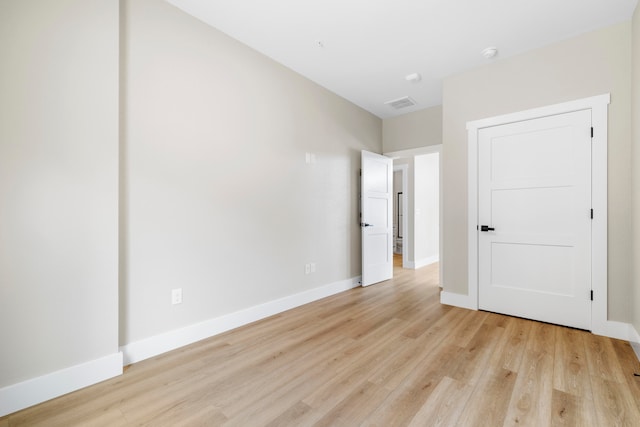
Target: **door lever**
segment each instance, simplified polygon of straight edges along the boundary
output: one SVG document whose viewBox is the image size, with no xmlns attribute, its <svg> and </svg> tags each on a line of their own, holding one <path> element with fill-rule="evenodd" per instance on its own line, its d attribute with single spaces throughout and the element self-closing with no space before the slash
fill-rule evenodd
<svg viewBox="0 0 640 427">
<path fill-rule="evenodd" d="M 480 231 L 484 232 L 493 231 L 495 230 L 495 228 L 487 226 L 488 225 L 481 225 Z"/>
<path fill-rule="evenodd" d="M 366 223 L 361 223 L 361 227 L 371 227 L 374 225 Z"/>
</svg>

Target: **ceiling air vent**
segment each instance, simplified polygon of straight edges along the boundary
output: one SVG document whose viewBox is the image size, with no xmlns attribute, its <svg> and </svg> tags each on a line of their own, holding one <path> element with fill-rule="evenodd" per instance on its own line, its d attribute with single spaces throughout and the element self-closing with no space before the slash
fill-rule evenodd
<svg viewBox="0 0 640 427">
<path fill-rule="evenodd" d="M 413 99 L 408 96 L 407 96 L 393 100 L 385 102 L 384 104 L 390 106 L 396 110 L 401 109 L 408 107 L 413 106 L 417 104 Z"/>
</svg>

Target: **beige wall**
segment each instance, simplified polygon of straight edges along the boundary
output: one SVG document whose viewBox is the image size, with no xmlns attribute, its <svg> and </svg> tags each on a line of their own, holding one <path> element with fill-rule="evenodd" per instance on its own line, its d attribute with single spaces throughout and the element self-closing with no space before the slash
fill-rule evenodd
<svg viewBox="0 0 640 427">
<path fill-rule="evenodd" d="M 442 144 L 442 106 L 436 106 L 429 108 L 383 120 L 383 148 L 385 153 L 422 147 L 427 146 Z"/>
<path fill-rule="evenodd" d="M 117 293 L 118 203 L 118 0 L 8 0 L 0 3 L 0 175 L 0 382 L 0 388 L 118 352 L 118 297 Z"/>
<path fill-rule="evenodd" d="M 640 331 L 640 6 L 637 6 L 633 16 L 632 27 L 632 47 L 633 51 L 632 58 L 633 62 L 632 67 L 632 114 L 631 118 L 632 126 L 632 155 L 631 159 L 632 169 L 632 178 L 631 187 L 633 223 L 633 244 L 632 257 L 633 275 L 632 279 L 633 293 L 632 305 L 633 315 L 633 324 L 637 332 Z"/>
<path fill-rule="evenodd" d="M 360 275 L 360 229 L 358 223 L 357 183 L 361 149 L 382 152 L 381 120 L 160 0 L 133 0 L 125 2 L 124 23 L 125 44 L 122 58 L 124 67 L 123 214 L 121 321 L 121 344 L 125 344 L 269 301 Z M 183 288 L 183 304 L 175 306 L 170 305 L 170 289 Z M 304 275 L 304 264 L 315 261 L 317 273 Z M 305 152 L 316 153 L 316 164 L 305 164 Z"/>
<path fill-rule="evenodd" d="M 419 265 L 423 265 L 426 260 L 430 262 L 439 256 L 439 213 L 440 209 L 439 196 L 439 175 L 440 153 L 435 153 L 414 156 L 414 192 L 413 196 L 415 200 L 414 207 L 414 260 Z"/>
<path fill-rule="evenodd" d="M 630 204 L 630 94 L 631 24 L 627 22 L 583 35 L 454 76 L 445 79 L 443 90 L 443 153 L 442 157 L 444 218 L 443 280 L 445 289 L 450 292 L 467 294 L 467 145 L 466 122 L 474 120 L 611 92 L 611 103 L 609 107 L 609 261 L 609 316 L 610 320 L 631 321 L 629 302 L 631 262 L 630 254 L 631 242 L 629 230 L 631 225 Z"/>
</svg>

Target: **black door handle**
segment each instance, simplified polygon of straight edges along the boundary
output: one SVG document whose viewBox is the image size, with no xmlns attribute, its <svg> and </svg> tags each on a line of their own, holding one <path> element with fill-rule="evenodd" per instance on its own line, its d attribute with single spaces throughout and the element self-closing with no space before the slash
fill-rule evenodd
<svg viewBox="0 0 640 427">
<path fill-rule="evenodd" d="M 371 227 L 374 225 L 366 223 L 361 223 L 361 226 L 364 227 Z"/>
<path fill-rule="evenodd" d="M 484 232 L 493 231 L 495 230 L 495 228 L 487 226 L 488 225 L 481 225 L 480 231 Z"/>
</svg>

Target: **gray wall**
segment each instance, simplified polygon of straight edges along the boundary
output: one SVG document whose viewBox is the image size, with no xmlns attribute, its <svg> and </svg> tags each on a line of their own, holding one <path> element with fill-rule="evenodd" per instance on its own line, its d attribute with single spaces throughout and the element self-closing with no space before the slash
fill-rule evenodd
<svg viewBox="0 0 640 427">
<path fill-rule="evenodd" d="M 633 324 L 637 332 L 640 331 L 640 6 L 637 6 L 634 13 L 632 24 L 633 28 L 632 33 L 633 62 L 632 67 L 632 155 L 631 160 L 633 177 L 631 185 L 632 191 L 633 237 L 632 263 L 633 271 L 632 283 L 633 293 L 632 303 L 633 315 Z"/>
<path fill-rule="evenodd" d="M 442 106 L 435 106 L 400 116 L 384 119 L 382 124 L 383 136 L 383 148 L 385 153 L 416 148 L 433 145 L 437 145 L 442 143 Z"/>
<path fill-rule="evenodd" d="M 0 162 L 0 332 L 0 388 L 118 352 L 118 259 L 118 0 L 10 0 L 0 4 Z"/>
<path fill-rule="evenodd" d="M 465 125 L 469 121 L 611 92 L 611 103 L 609 107 L 609 227 L 609 320 L 631 321 L 629 298 L 631 273 L 630 200 L 631 193 L 630 152 L 631 24 L 627 22 L 583 35 L 454 76 L 445 79 L 443 90 L 443 153 L 442 157 L 444 218 L 443 280 L 445 291 L 467 294 L 467 137 Z"/>
<path fill-rule="evenodd" d="M 440 153 L 435 153 L 420 155 L 414 157 L 414 230 L 414 259 L 418 263 L 433 259 L 439 256 L 439 213 L 440 209 L 439 188 L 439 175 Z"/>
<path fill-rule="evenodd" d="M 360 229 L 358 225 L 357 183 L 361 149 L 382 152 L 381 120 L 161 0 L 133 0 L 124 2 L 123 99 L 124 133 L 122 215 L 123 235 L 121 255 L 121 345 L 323 285 L 360 276 Z M 183 304 L 170 305 L 170 289 L 183 288 Z M 305 276 L 304 264 L 315 261 L 317 272 Z M 316 164 L 305 164 L 305 152 L 316 153 Z"/>
<path fill-rule="evenodd" d="M 0 321 L 0 388 L 118 352 L 118 346 L 265 302 L 360 275 L 360 234 L 357 195 L 360 149 L 381 152 L 381 120 L 187 15 L 162 0 L 33 0 L 0 2 L 0 54 L 3 60 L 0 84 Z M 169 290 L 182 287 L 184 304 L 171 306 Z M 317 273 L 304 275 L 304 264 L 315 261 Z M 306 164 L 305 153 L 315 153 L 316 163 Z"/>
</svg>

